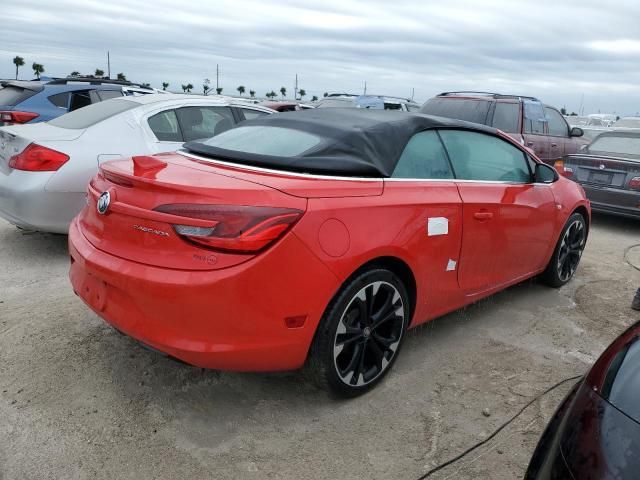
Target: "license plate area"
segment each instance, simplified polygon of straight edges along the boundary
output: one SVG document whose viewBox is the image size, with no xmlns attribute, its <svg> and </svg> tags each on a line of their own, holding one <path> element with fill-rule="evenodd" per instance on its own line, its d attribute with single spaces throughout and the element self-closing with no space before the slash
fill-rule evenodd
<svg viewBox="0 0 640 480">
<path fill-rule="evenodd" d="M 603 172 L 591 172 L 588 181 L 591 183 L 602 185 L 610 185 L 612 181 L 613 177 L 613 173 Z"/>
</svg>

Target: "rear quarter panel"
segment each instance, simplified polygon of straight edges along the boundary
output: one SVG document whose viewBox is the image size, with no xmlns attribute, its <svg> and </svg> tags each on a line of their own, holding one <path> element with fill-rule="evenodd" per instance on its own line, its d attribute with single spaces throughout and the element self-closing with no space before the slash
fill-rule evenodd
<svg viewBox="0 0 640 480">
<path fill-rule="evenodd" d="M 307 213 L 293 230 L 339 279 L 338 287 L 363 265 L 381 257 L 395 257 L 407 264 L 412 271 L 416 282 L 416 308 L 412 322 L 414 326 L 449 310 L 460 302 L 456 269 L 447 271 L 449 260 L 458 261 L 462 229 L 462 205 L 456 186 L 451 182 L 385 181 L 383 195 L 370 197 L 332 198 L 310 198 Z M 428 217 L 444 217 L 448 219 L 448 234 L 429 236 L 427 230 Z M 323 234 L 323 229 L 331 229 L 333 242 L 327 242 Z M 336 230 L 341 244 L 336 245 Z"/>
</svg>

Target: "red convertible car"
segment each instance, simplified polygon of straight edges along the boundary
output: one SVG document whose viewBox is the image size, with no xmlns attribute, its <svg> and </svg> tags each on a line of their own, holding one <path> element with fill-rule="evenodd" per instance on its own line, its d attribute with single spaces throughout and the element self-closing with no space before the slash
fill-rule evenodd
<svg viewBox="0 0 640 480">
<path fill-rule="evenodd" d="M 187 143 L 180 152 L 105 163 L 88 187 L 87 205 L 72 223 L 69 238 L 71 261 L 70 276 L 75 292 L 99 315 L 120 331 L 163 353 L 199 367 L 245 371 L 277 371 L 307 367 L 322 384 L 344 397 L 361 394 L 381 380 L 397 358 L 406 330 L 538 274 L 554 288 L 568 282 L 576 271 L 587 237 L 591 211 L 581 186 L 558 175 L 503 133 L 481 125 L 411 113 L 352 109 L 319 109 L 257 118 L 210 139 Z"/>
</svg>

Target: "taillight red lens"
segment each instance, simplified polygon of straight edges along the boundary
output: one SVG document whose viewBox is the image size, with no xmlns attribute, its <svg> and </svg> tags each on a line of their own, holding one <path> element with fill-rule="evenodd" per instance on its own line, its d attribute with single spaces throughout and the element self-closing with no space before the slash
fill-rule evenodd
<svg viewBox="0 0 640 480">
<path fill-rule="evenodd" d="M 0 111 L 0 122 L 2 122 L 10 124 L 17 123 L 19 124 L 26 123 L 40 116 L 38 114 L 33 112 L 13 111 Z"/>
<path fill-rule="evenodd" d="M 259 206 L 217 205 L 189 204 L 172 204 L 156 207 L 156 211 L 167 213 L 178 216 L 185 217 L 185 223 L 173 225 L 175 231 L 184 238 L 200 246 L 215 250 L 237 253 L 255 253 L 267 247 L 285 234 L 299 219 L 303 215 L 302 211 L 295 209 Z M 199 227 L 189 225 L 188 218 L 194 218 L 212 221 L 212 227 Z"/>
<path fill-rule="evenodd" d="M 32 143 L 25 148 L 22 152 L 11 157 L 9 163 L 10 167 L 18 170 L 33 171 L 56 171 L 65 163 L 69 160 L 69 156 L 61 152 Z"/>
<path fill-rule="evenodd" d="M 558 172 L 559 174 L 565 177 L 569 178 L 573 176 L 573 169 L 570 167 L 565 166 L 564 161 L 562 160 L 558 160 L 554 162 L 554 167 Z"/>
<path fill-rule="evenodd" d="M 633 177 L 629 182 L 629 188 L 635 190 L 640 190 L 640 177 Z"/>
</svg>

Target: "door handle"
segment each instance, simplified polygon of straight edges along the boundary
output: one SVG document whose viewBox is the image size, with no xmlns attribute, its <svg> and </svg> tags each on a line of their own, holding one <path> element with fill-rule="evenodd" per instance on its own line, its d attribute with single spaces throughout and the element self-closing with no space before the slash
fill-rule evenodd
<svg viewBox="0 0 640 480">
<path fill-rule="evenodd" d="M 480 220 L 488 220 L 493 218 L 493 213 L 491 212 L 475 212 L 473 216 L 474 216 L 475 219 Z"/>
<path fill-rule="evenodd" d="M 534 146 L 534 142 L 527 142 L 527 144 L 525 144 L 529 147 L 533 147 Z"/>
<path fill-rule="evenodd" d="M 551 143 L 551 147 L 556 147 L 559 145 L 556 143 Z"/>
</svg>

